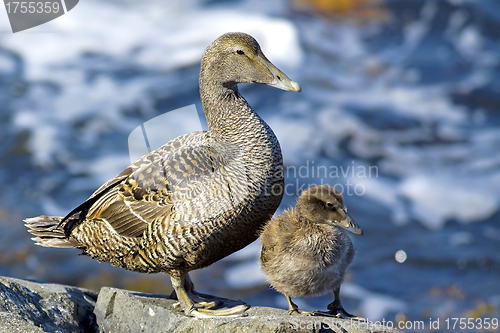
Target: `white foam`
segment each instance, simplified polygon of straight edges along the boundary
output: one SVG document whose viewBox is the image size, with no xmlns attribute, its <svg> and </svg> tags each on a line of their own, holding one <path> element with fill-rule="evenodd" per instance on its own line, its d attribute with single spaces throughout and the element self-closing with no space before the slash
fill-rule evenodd
<svg viewBox="0 0 500 333">
<path fill-rule="evenodd" d="M 307 122 L 298 122 L 294 120 L 283 119 L 282 117 L 276 117 L 266 120 L 273 130 L 281 143 L 282 154 L 285 164 L 295 165 L 301 163 L 304 159 L 313 158 L 317 155 L 318 141 L 313 140 L 315 137 L 321 140 L 321 136 L 315 136 L 313 126 Z"/>
<path fill-rule="evenodd" d="M 491 227 L 487 227 L 483 229 L 483 236 L 496 241 L 500 242 L 500 229 L 498 228 Z"/>
<path fill-rule="evenodd" d="M 33 133 L 28 144 L 36 164 L 49 166 L 58 155 L 66 155 L 65 146 L 57 143 L 67 139 L 67 134 L 57 128 L 68 128 L 73 121 L 86 120 L 87 129 L 79 139 L 89 145 L 95 144 L 100 133 L 116 130 L 127 133 L 140 124 L 132 124 L 123 119 L 122 111 L 126 108 L 137 108 L 151 114 L 151 98 L 148 94 L 156 79 L 140 78 L 122 81 L 102 74 L 89 81 L 87 64 L 83 58 L 86 53 L 111 56 L 113 60 L 102 67 L 108 71 L 113 66 L 148 68 L 157 71 L 168 70 L 198 64 L 203 51 L 213 40 L 224 32 L 238 30 L 248 32 L 257 38 L 269 59 L 277 64 L 291 68 L 301 63 L 302 51 L 298 44 L 297 29 L 287 20 L 235 9 L 198 10 L 196 2 L 186 2 L 182 4 L 165 3 L 159 6 L 153 1 L 122 4 L 88 0 L 79 4 L 75 9 L 55 20 L 29 30 L 30 33 L 2 35 L 2 46 L 20 54 L 25 62 L 25 74 L 28 81 L 45 81 L 53 83 L 62 90 L 58 93 L 43 91 L 35 95 L 31 88 L 28 97 L 33 102 L 18 113 L 15 122 L 21 129 L 28 129 Z M 33 121 L 24 120 L 29 113 Z M 91 66 L 102 66 L 94 60 Z"/>
<path fill-rule="evenodd" d="M 0 73 L 2 73 L 2 75 L 6 75 L 10 74 L 14 72 L 16 66 L 15 62 L 13 58 L 2 53 L 0 55 Z"/>
<path fill-rule="evenodd" d="M 447 37 L 452 37 L 458 35 L 460 31 L 463 27 L 469 17 L 468 12 L 462 9 L 458 9 L 451 13 L 448 23 L 448 26 L 445 33 Z"/>
<path fill-rule="evenodd" d="M 236 265 L 229 268 L 225 270 L 224 274 L 224 278 L 228 285 L 234 288 L 246 288 L 251 287 L 265 283 L 266 279 L 265 275 L 261 270 L 259 261 L 256 260 L 251 261 Z"/>
<path fill-rule="evenodd" d="M 472 185 L 468 186 L 464 186 L 459 182 L 441 177 L 432 177 L 424 175 L 416 175 L 406 179 L 399 187 L 400 193 L 412 201 L 412 211 L 413 215 L 417 220 L 430 229 L 440 229 L 446 221 L 450 219 L 456 219 L 460 222 L 469 222 L 480 221 L 489 217 L 496 212 L 498 203 L 496 198 L 482 192 Z"/>
<path fill-rule="evenodd" d="M 68 210 L 60 206 L 51 198 L 47 196 L 43 196 L 39 198 L 44 214 L 50 216 L 65 216 L 68 212 Z"/>
<path fill-rule="evenodd" d="M 154 2 L 147 2 L 140 4 L 129 3 L 124 7 L 110 3 L 89 0 L 78 4 L 78 7 L 61 17 L 33 30 L 42 29 L 57 32 L 44 34 L 20 34 L 3 36 L 4 45 L 21 53 L 26 61 L 26 75 L 29 80 L 38 80 L 50 77 L 52 72 L 63 64 L 72 63 L 85 53 L 107 54 L 121 60 L 157 69 L 168 69 L 177 68 L 198 63 L 205 48 L 216 38 L 223 33 L 230 31 L 245 31 L 255 36 L 259 41 L 269 59 L 277 63 L 292 67 L 300 63 L 302 55 L 298 42 L 297 29 L 286 20 L 230 9 L 208 10 L 197 10 L 193 3 L 180 6 L 164 3 L 160 7 Z"/>
<path fill-rule="evenodd" d="M 95 187 L 103 184 L 119 174 L 129 166 L 130 162 L 128 154 L 110 154 L 102 156 L 90 161 L 88 160 L 84 161 L 72 160 L 68 163 L 68 170 L 72 173 L 78 175 L 85 175 L 85 177 L 91 177 L 92 182 L 85 178 L 75 178 L 74 180 L 76 185 L 86 182 L 90 183 L 88 186 L 95 189 Z"/>
<path fill-rule="evenodd" d="M 110 179 L 111 179 L 125 170 L 130 163 L 129 156 L 128 154 L 109 154 L 101 157 L 87 164 L 86 169 L 89 174 L 99 181 L 99 183 L 103 184 Z"/>
<path fill-rule="evenodd" d="M 343 283 L 341 289 L 341 295 L 342 297 L 346 296 L 360 301 L 360 309 L 362 313 L 361 317 L 366 318 L 371 321 L 378 321 L 384 319 L 387 314 L 391 312 L 401 312 L 405 311 L 407 304 L 404 302 L 390 296 L 372 292 L 364 288 L 352 283 Z"/>
<path fill-rule="evenodd" d="M 150 151 L 158 148 L 175 138 L 181 135 L 198 131 L 202 131 L 202 126 L 195 104 L 170 111 L 151 119 L 134 129 L 130 134 L 128 138 L 129 156 L 132 163 Z"/>
<path fill-rule="evenodd" d="M 12 31 L 9 21 L 8 17 L 7 12 L 6 10 L 0 10 L 0 33 L 7 33 Z"/>
<path fill-rule="evenodd" d="M 261 244 L 259 240 L 257 240 L 252 243 L 244 248 L 234 253 L 227 257 L 227 259 L 239 261 L 249 260 L 253 260 L 254 261 L 259 259 L 260 255 L 261 248 Z"/>
<path fill-rule="evenodd" d="M 242 263 L 235 264 L 224 271 L 224 279 L 232 288 L 247 288 L 267 283 L 266 282 L 266 278 L 261 269 L 259 260 L 261 248 L 261 243 L 257 240 L 241 250 L 228 256 L 226 260 L 242 261 Z"/>
<path fill-rule="evenodd" d="M 462 31 L 458 38 L 455 45 L 458 51 L 462 53 L 463 56 L 470 58 L 475 57 L 481 50 L 483 42 L 481 35 L 477 28 L 474 26 L 466 26 Z"/>
<path fill-rule="evenodd" d="M 459 231 L 461 232 L 456 232 L 450 235 L 449 239 L 449 243 L 454 246 L 466 245 L 471 243 L 473 239 L 473 237 L 471 233 L 463 231 Z"/>
<path fill-rule="evenodd" d="M 155 115 L 151 91 L 169 90 L 178 82 L 163 82 L 164 86 L 158 88 L 158 79 L 146 75 L 124 80 L 103 73 L 124 68 L 135 68 L 162 73 L 198 64 L 204 48 L 222 32 L 238 30 L 248 32 L 257 38 L 269 59 L 293 77 L 304 78 L 302 93 L 279 100 L 268 122 L 280 139 L 286 165 L 301 166 L 308 160 L 335 158 L 343 153 L 338 144 L 348 142 L 348 151 L 360 159 L 377 159 L 381 177 L 374 179 L 357 179 L 366 189 L 366 195 L 391 209 L 393 222 L 403 224 L 413 217 L 431 229 L 442 227 L 447 220 L 456 219 L 461 222 L 472 222 L 487 218 L 497 210 L 500 200 L 497 189 L 500 185 L 499 159 L 495 153 L 500 146 L 498 129 L 469 132 L 468 127 L 472 121 L 479 123 L 483 117 L 478 110 L 471 118 L 469 110 L 455 103 L 450 96 L 450 91 L 468 91 L 490 84 L 494 67 L 498 62 L 494 54 L 488 53 L 479 28 L 468 22 L 465 12 L 456 11 L 450 19 L 445 37 L 475 66 L 468 76 L 458 82 L 418 85 L 421 76 L 417 69 L 402 65 L 405 59 L 415 51 L 426 37 L 437 8 L 431 1 L 425 4 L 418 19 L 406 25 L 403 45 L 390 46 L 379 52 L 368 52 L 362 28 L 329 24 L 319 20 L 304 23 L 307 29 L 302 29 L 301 36 L 310 53 L 307 66 L 301 66 L 303 57 L 297 28 L 288 20 L 271 16 L 287 8 L 282 2 L 264 9 L 270 16 L 257 11 L 259 4 L 245 2 L 202 9 L 197 1 L 158 3 L 154 1 L 136 2 L 109 2 L 86 0 L 64 16 L 31 30 L 39 33 L 1 34 L 2 46 L 20 54 L 25 64 L 26 79 L 32 83 L 21 101 L 16 101 L 14 119 L 16 128 L 30 131 L 27 147 L 38 165 L 49 166 L 57 160 L 74 168 L 80 162 L 65 142 L 73 140 L 92 149 L 98 145 L 101 134 L 118 132 L 126 136 L 141 123 L 128 121 L 123 115 L 123 109 L 137 109 L 145 115 Z M 353 107 L 366 113 L 385 112 L 413 123 L 408 129 L 379 129 L 352 112 Z M 77 121 L 85 124 L 77 139 L 69 131 Z M 0 61 L 0 71 L 12 69 L 12 60 Z M 106 181 L 100 170 L 90 170 L 91 176 Z M 86 59 L 88 54 L 103 56 L 104 60 Z M 42 86 L 37 82 L 48 82 L 56 87 Z M 99 74 L 93 78 L 88 73 L 95 69 Z M 425 193 L 434 191 L 431 200 Z M 115 174 L 119 168 L 110 166 Z"/>
<path fill-rule="evenodd" d="M 432 2 L 426 2 L 421 11 L 421 14 L 419 19 L 409 23 L 405 27 L 403 32 L 404 38 L 404 47 L 408 53 L 413 51 L 421 42 L 430 31 L 431 23 L 437 11 L 438 7 L 436 3 Z"/>
<path fill-rule="evenodd" d="M 349 178 L 353 184 L 359 184 L 363 190 L 363 196 L 366 196 L 377 202 L 391 209 L 391 218 L 394 223 L 398 225 L 402 225 L 408 223 L 411 215 L 407 212 L 401 199 L 398 194 L 396 186 L 397 182 L 384 178 L 371 177 L 367 178 Z"/>
</svg>

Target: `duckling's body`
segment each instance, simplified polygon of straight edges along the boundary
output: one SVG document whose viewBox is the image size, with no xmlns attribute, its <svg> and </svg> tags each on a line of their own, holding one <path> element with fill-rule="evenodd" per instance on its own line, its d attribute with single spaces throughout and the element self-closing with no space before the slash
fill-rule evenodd
<svg viewBox="0 0 500 333">
<path fill-rule="evenodd" d="M 347 213 L 340 193 L 330 186 L 316 186 L 302 193 L 298 200 L 296 208 L 287 210 L 280 216 L 273 219 L 265 226 L 261 235 L 262 249 L 260 262 L 263 270 L 272 286 L 287 297 L 289 304 L 289 309 L 292 313 L 307 314 L 323 314 L 319 312 L 309 313 L 301 310 L 291 301 L 290 297 L 302 297 L 319 296 L 333 289 L 335 296 L 335 301 L 329 306 L 330 310 L 327 314 L 343 317 L 351 316 L 342 308 L 339 298 L 340 287 L 347 269 L 354 257 L 355 251 L 351 241 L 345 230 L 359 234 L 363 233 Z"/>
<path fill-rule="evenodd" d="M 271 222 L 264 230 L 262 237 L 263 248 L 262 253 L 263 268 L 273 287 L 279 291 L 291 297 L 299 297 L 318 296 L 334 289 L 341 284 L 347 268 L 353 260 L 355 251 L 351 241 L 344 231 L 339 228 L 328 225 L 318 225 L 301 222 L 295 210 L 288 210 Z M 272 250 L 268 250 L 271 243 Z"/>
<path fill-rule="evenodd" d="M 200 76 L 200 93 L 209 128 L 209 132 L 195 132 L 178 137 L 156 150 L 144 156 L 119 175 L 102 186 L 88 200 L 68 214 L 65 219 L 42 216 L 25 220 L 38 245 L 54 247 L 77 247 L 89 256 L 129 270 L 152 273 L 165 272 L 170 275 L 175 292 L 186 314 L 197 316 L 226 315 L 240 312 L 248 307 L 235 307 L 234 311 L 195 308 L 191 298 L 196 295 L 187 272 L 204 267 L 246 246 L 258 237 L 258 230 L 272 215 L 280 203 L 283 192 L 270 189 L 283 188 L 282 156 L 278 140 L 268 125 L 253 111 L 237 90 L 237 83 L 245 82 L 266 84 L 287 90 L 300 91 L 300 87 L 288 78 L 265 58 L 258 44 L 251 36 L 241 33 L 229 33 L 220 37 L 209 46 L 203 55 Z"/>
</svg>

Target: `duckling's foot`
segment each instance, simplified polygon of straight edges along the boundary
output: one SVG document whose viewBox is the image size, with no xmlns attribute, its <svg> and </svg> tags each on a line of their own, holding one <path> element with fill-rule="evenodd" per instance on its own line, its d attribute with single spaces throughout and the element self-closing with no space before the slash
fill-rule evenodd
<svg viewBox="0 0 500 333">
<path fill-rule="evenodd" d="M 331 309 L 328 311 L 322 311 L 316 310 L 310 313 L 311 316 L 318 316 L 333 317 L 341 319 L 347 319 L 364 320 L 363 318 L 357 317 L 348 313 L 342 308 L 339 308 L 335 309 Z"/>
<path fill-rule="evenodd" d="M 332 316 L 337 318 L 350 319 L 362 320 L 364 318 L 357 317 L 353 315 L 348 313 L 343 307 L 338 299 L 328 305 L 327 307 L 328 311 L 327 312 L 317 311 L 313 311 L 319 315 L 328 316 Z"/>
<path fill-rule="evenodd" d="M 288 313 L 290 314 L 288 315 L 305 315 L 303 316 L 311 315 L 311 312 L 304 311 L 298 308 L 298 306 L 294 303 L 293 302 L 289 296 L 285 295 L 285 296 L 287 299 L 289 307 Z"/>
<path fill-rule="evenodd" d="M 366 319 L 352 315 L 345 311 L 340 301 L 340 297 L 339 293 L 340 289 L 340 286 L 333 290 L 334 294 L 335 300 L 327 306 L 328 311 L 325 312 L 316 310 L 310 315 L 317 316 L 324 316 L 340 318 L 347 319 L 352 319 L 364 321 Z"/>
<path fill-rule="evenodd" d="M 317 316 L 332 317 L 346 319 L 356 319 L 358 320 L 362 318 L 356 317 L 348 313 L 343 309 L 339 309 L 335 311 L 322 311 L 316 310 L 310 313 L 311 316 Z"/>
</svg>

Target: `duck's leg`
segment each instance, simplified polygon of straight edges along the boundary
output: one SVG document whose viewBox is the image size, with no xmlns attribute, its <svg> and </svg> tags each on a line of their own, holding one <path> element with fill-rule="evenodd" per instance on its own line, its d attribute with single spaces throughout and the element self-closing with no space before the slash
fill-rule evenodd
<svg viewBox="0 0 500 333">
<path fill-rule="evenodd" d="M 304 311 L 298 308 L 298 306 L 294 303 L 292 301 L 290 297 L 286 295 L 285 296 L 287 299 L 289 307 L 289 309 L 288 311 L 290 315 L 310 315 L 313 313 L 305 311 Z"/>
<path fill-rule="evenodd" d="M 188 296 L 194 303 L 196 307 L 202 307 L 206 309 L 214 308 L 222 303 L 219 300 L 215 301 L 208 301 L 208 297 L 204 297 L 209 295 L 200 294 L 194 290 L 194 284 L 190 278 L 188 273 L 187 273 L 181 277 L 181 281 L 184 288 Z M 174 288 L 170 296 L 171 299 L 178 299 Z M 180 303 L 175 303 L 174 307 L 180 306 Z"/>
<path fill-rule="evenodd" d="M 245 304 L 241 304 L 230 308 L 210 309 L 216 305 L 211 305 L 207 307 L 197 307 L 191 299 L 188 294 L 185 287 L 186 282 L 190 281 L 189 277 L 185 278 L 184 276 L 171 276 L 172 285 L 180 304 L 186 315 L 200 318 L 204 318 L 218 316 L 243 316 L 246 314 L 244 312 L 250 307 Z"/>
<path fill-rule="evenodd" d="M 196 307 L 202 307 L 206 309 L 211 309 L 217 307 L 221 307 L 224 303 L 230 303 L 246 304 L 240 301 L 219 297 L 198 292 L 194 289 L 194 284 L 190 278 L 189 274 L 187 273 L 181 277 L 184 288 L 189 297 L 194 303 Z M 171 299 L 178 299 L 175 290 L 173 290 L 170 296 Z M 178 302 L 174 306 L 176 307 L 180 305 Z"/>
</svg>

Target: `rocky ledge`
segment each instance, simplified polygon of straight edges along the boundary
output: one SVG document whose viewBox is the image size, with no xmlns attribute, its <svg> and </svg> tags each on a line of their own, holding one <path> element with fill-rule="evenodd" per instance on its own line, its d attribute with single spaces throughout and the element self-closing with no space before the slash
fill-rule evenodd
<svg viewBox="0 0 500 333">
<path fill-rule="evenodd" d="M 98 294 L 89 290 L 63 285 L 36 282 L 4 277 L 0 277 L 0 332 L 21 332 L 25 333 L 46 332 L 143 332 L 147 333 L 176 332 L 288 332 L 402 332 L 395 329 L 363 322 L 323 317 L 304 317 L 290 316 L 285 310 L 263 307 L 251 307 L 247 312 L 247 317 L 198 319 L 188 317 L 174 308 L 175 300 L 171 300 L 167 296 L 147 294 L 105 287 Z"/>
</svg>

